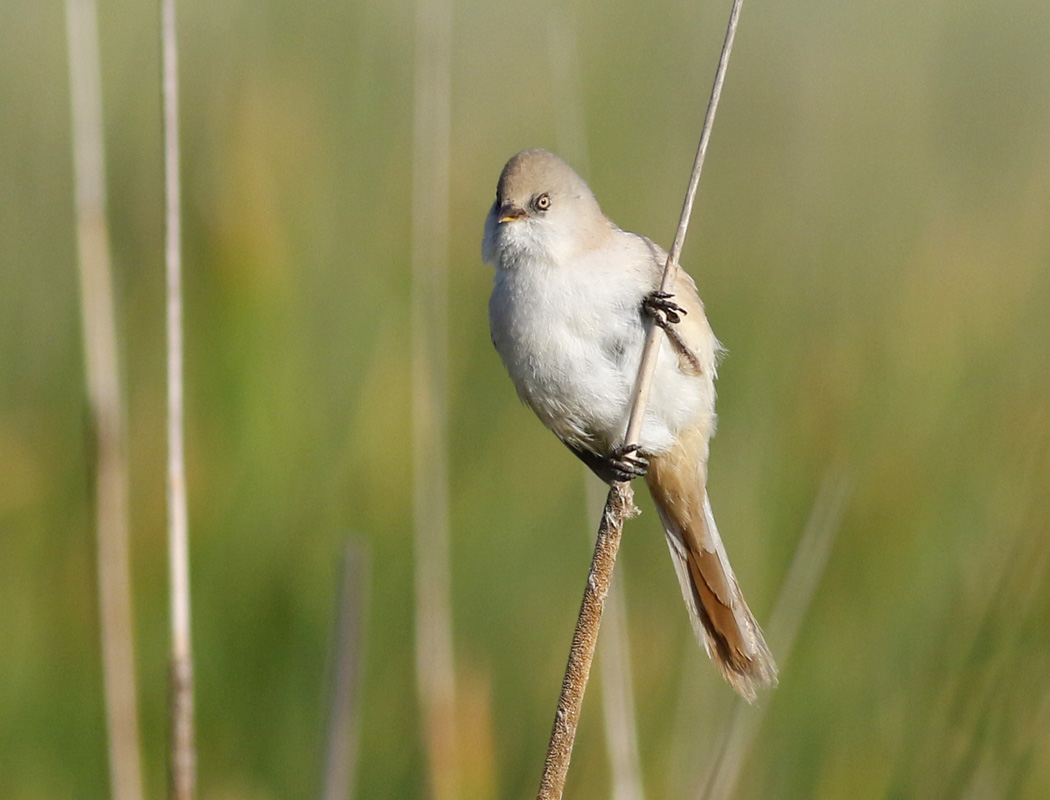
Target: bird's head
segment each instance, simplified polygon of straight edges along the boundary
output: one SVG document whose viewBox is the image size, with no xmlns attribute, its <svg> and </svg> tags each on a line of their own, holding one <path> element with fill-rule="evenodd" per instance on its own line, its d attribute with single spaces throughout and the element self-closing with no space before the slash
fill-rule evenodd
<svg viewBox="0 0 1050 800">
<path fill-rule="evenodd" d="M 556 155 L 541 149 L 520 151 L 506 163 L 498 182 L 495 200 L 487 216 L 482 248 L 484 260 L 501 268 L 512 268 L 525 258 L 530 262 L 538 259 L 557 264 L 598 243 L 614 226 L 604 215 L 586 182 L 566 163 Z"/>
</svg>

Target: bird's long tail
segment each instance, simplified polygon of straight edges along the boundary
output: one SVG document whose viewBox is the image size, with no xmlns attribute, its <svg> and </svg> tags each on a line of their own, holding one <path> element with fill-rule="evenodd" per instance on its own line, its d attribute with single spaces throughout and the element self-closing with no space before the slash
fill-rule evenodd
<svg viewBox="0 0 1050 800">
<path fill-rule="evenodd" d="M 760 628 L 746 603 L 731 567 L 715 523 L 706 490 L 706 438 L 700 448 L 689 446 L 699 444 L 682 441 L 670 452 L 651 459 L 646 479 L 661 518 L 674 565 L 697 638 L 733 688 L 748 701 L 755 701 L 757 690 L 777 685 L 777 668 Z"/>
</svg>

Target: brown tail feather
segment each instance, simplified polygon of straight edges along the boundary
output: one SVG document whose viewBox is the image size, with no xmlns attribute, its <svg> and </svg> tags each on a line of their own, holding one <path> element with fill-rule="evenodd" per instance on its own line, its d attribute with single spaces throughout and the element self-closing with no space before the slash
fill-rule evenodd
<svg viewBox="0 0 1050 800">
<path fill-rule="evenodd" d="M 706 449 L 693 451 L 688 442 L 681 442 L 675 450 L 651 460 L 647 481 L 661 517 L 680 584 L 698 638 L 727 681 L 747 700 L 754 701 L 758 689 L 776 686 L 777 668 L 760 629 L 744 599 L 721 541 L 706 493 Z"/>
</svg>

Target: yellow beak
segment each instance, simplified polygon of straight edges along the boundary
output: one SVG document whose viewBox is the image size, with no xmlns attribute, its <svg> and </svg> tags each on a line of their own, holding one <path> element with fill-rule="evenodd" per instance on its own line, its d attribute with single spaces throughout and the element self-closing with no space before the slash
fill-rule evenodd
<svg viewBox="0 0 1050 800">
<path fill-rule="evenodd" d="M 500 224 L 521 219 L 525 217 L 525 211 L 512 205 L 507 205 L 500 208 L 498 219 Z"/>
</svg>

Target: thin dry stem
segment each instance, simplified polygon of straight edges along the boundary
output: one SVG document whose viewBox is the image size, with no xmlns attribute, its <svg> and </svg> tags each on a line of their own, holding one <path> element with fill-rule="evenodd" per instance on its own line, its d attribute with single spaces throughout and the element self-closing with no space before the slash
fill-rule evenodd
<svg viewBox="0 0 1050 800">
<path fill-rule="evenodd" d="M 338 612 L 333 634 L 333 661 L 331 681 L 323 796 L 324 800 L 348 800 L 352 797 L 358 741 L 357 689 L 364 662 L 362 629 L 367 602 L 368 564 L 367 551 L 348 542 L 344 551 L 338 599 Z"/>
<path fill-rule="evenodd" d="M 742 0 L 734 0 L 721 53 L 681 214 L 675 237 L 666 262 L 661 284 L 661 291 L 669 292 L 673 291 L 674 277 L 684 243 L 715 117 L 738 24 Z M 637 442 L 640 436 L 646 407 L 656 366 L 657 358 L 664 334 L 661 326 L 651 325 L 646 342 L 632 399 L 632 408 L 625 436 L 625 444 Z"/>
<path fill-rule="evenodd" d="M 557 800 L 562 797 L 584 695 L 594 654 L 605 601 L 611 579 L 625 519 L 637 513 L 630 483 L 616 483 L 611 487 L 600 524 L 595 549 L 571 646 L 565 675 L 555 717 L 537 800 Z"/>
<path fill-rule="evenodd" d="M 192 800 L 196 787 L 196 762 L 194 724 L 194 681 L 191 642 L 188 523 L 184 449 L 181 228 L 181 197 L 178 128 L 178 93 L 175 0 L 163 0 L 161 7 L 163 128 L 164 135 L 166 292 L 167 296 L 168 454 L 167 488 L 172 650 L 170 695 L 171 709 L 170 796 L 176 800 Z"/>
<path fill-rule="evenodd" d="M 461 796 L 455 702 L 454 661 L 449 582 L 448 464 L 446 395 L 448 354 L 447 285 L 450 108 L 451 8 L 449 0 L 417 0 L 417 18 L 414 97 L 411 318 L 412 338 L 413 488 L 415 570 L 415 641 L 416 673 L 432 798 L 450 800 Z"/>
<path fill-rule="evenodd" d="M 590 574 L 573 641 L 545 763 L 538 800 L 554 800 L 562 796 L 583 697 L 594 652 L 604 599 L 612 574 L 624 517 L 623 512 L 613 513 L 610 508 L 620 508 L 626 496 L 628 508 L 633 509 L 629 483 L 616 483 L 610 490 L 597 541 Z M 738 23 L 742 0 L 734 0 L 678 228 L 665 268 L 661 285 L 663 292 L 671 289 L 687 229 Z M 631 412 L 624 443 L 638 442 L 663 333 L 659 326 L 652 325 L 645 344 L 637 381 L 632 396 Z"/>
<path fill-rule="evenodd" d="M 128 520 L 128 472 L 124 410 L 121 389 L 108 227 L 105 216 L 106 194 L 97 19 L 95 0 L 66 0 L 66 11 L 69 58 L 80 295 L 86 378 L 95 439 L 96 481 L 95 490 L 100 631 L 107 720 L 111 789 L 114 800 L 139 800 L 142 796 L 142 778 L 134 655 Z"/>
</svg>

